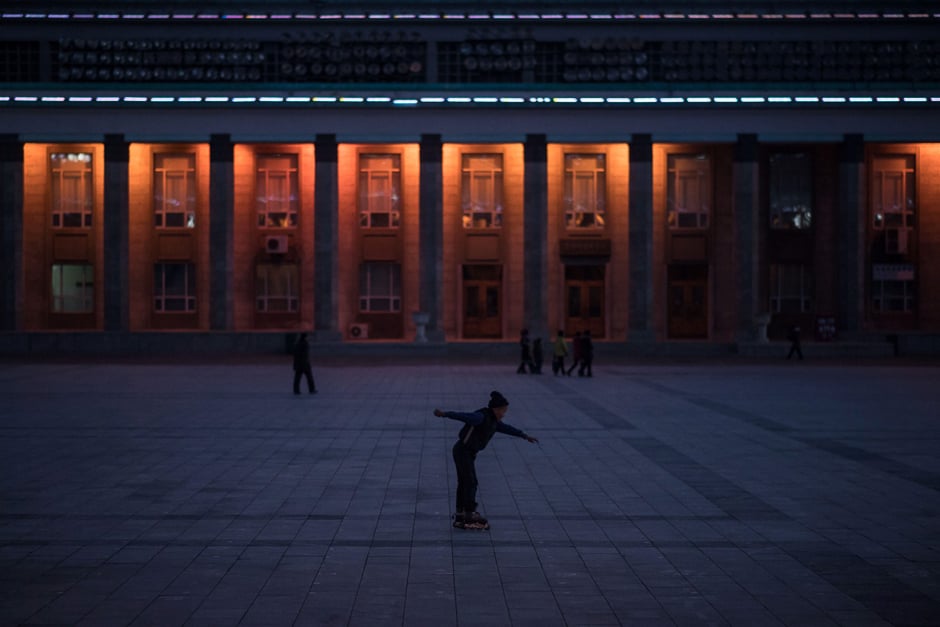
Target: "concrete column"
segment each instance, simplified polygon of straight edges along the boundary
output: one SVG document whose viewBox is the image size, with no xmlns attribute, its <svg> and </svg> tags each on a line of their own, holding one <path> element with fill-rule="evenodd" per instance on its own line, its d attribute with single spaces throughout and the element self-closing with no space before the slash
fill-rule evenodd
<svg viewBox="0 0 940 627">
<path fill-rule="evenodd" d="M 733 206 L 735 221 L 735 244 L 736 288 L 738 301 L 737 312 L 736 339 L 740 342 L 757 340 L 755 317 L 766 309 L 760 302 L 760 213 L 758 142 L 756 134 L 743 134 L 738 136 L 734 152 L 733 175 Z"/>
<path fill-rule="evenodd" d="M 336 136 L 332 134 L 321 134 L 316 137 L 315 150 L 316 162 L 315 217 L 315 240 L 314 244 L 315 268 L 314 276 L 315 302 L 315 338 L 319 341 L 339 341 L 342 336 L 338 326 L 338 203 L 338 153 Z"/>
<path fill-rule="evenodd" d="M 23 143 L 17 134 L 0 134 L 0 270 L 0 331 L 14 331 L 19 328 L 22 296 L 22 232 L 23 210 Z"/>
<path fill-rule="evenodd" d="M 525 169 L 524 196 L 524 274 L 525 278 L 524 299 L 524 319 L 531 337 L 548 337 L 547 316 L 547 215 L 548 208 L 547 189 L 547 140 L 544 134 L 526 135 L 524 150 Z"/>
<path fill-rule="evenodd" d="M 421 136 L 420 151 L 420 216 L 419 220 L 420 242 L 419 256 L 420 262 L 419 306 L 421 311 L 429 315 L 426 336 L 430 341 L 444 341 L 444 333 L 441 326 L 443 279 L 443 212 L 442 191 L 443 187 L 442 164 L 442 145 L 441 136 L 429 134 Z"/>
<path fill-rule="evenodd" d="M 232 330 L 234 305 L 233 294 L 234 253 L 233 248 L 234 226 L 234 165 L 233 161 L 234 149 L 230 136 L 226 134 L 210 135 L 210 222 L 209 229 L 210 265 L 210 330 Z"/>
<path fill-rule="evenodd" d="M 856 336 L 862 330 L 865 288 L 865 267 L 866 263 L 865 242 L 866 223 L 865 162 L 864 137 L 860 134 L 845 135 L 840 151 L 839 180 L 840 194 L 838 212 L 838 278 L 840 310 L 837 315 L 837 331 L 844 339 Z"/>
<path fill-rule="evenodd" d="M 105 134 L 104 149 L 104 220 L 103 227 L 104 249 L 104 327 L 106 331 L 129 331 L 129 144 L 121 134 Z"/>
<path fill-rule="evenodd" d="M 630 142 L 629 239 L 629 341 L 650 341 L 654 340 L 653 321 L 653 196 L 652 141 L 651 134 L 634 134 Z"/>
</svg>

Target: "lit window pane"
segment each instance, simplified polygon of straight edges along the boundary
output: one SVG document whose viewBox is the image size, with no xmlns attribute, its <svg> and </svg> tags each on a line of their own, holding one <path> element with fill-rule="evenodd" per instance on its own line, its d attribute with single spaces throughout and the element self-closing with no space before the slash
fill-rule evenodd
<svg viewBox="0 0 940 627">
<path fill-rule="evenodd" d="M 87 264 L 54 264 L 52 268 L 52 312 L 57 313 L 89 313 L 93 311 L 94 293 L 93 266 Z"/>
</svg>

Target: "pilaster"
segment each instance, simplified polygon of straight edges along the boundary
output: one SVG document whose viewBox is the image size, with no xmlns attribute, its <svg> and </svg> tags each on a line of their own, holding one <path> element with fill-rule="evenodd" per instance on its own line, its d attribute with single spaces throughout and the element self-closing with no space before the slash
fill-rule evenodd
<svg viewBox="0 0 940 627">
<path fill-rule="evenodd" d="M 228 134 L 215 134 L 210 136 L 210 231 L 209 235 L 210 259 L 210 330 L 233 330 L 234 315 L 233 284 L 234 260 L 234 146 Z"/>
</svg>

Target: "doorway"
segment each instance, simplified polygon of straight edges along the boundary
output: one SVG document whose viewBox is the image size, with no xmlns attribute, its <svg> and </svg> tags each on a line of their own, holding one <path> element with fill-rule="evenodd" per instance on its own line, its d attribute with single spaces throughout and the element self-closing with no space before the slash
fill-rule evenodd
<svg viewBox="0 0 940 627">
<path fill-rule="evenodd" d="M 668 268 L 668 337 L 676 339 L 706 339 L 708 334 L 708 265 L 673 265 Z"/>
<path fill-rule="evenodd" d="M 565 297 L 566 301 L 565 322 L 565 334 L 571 337 L 575 332 L 589 330 L 593 338 L 602 338 L 605 334 L 605 287 L 604 283 L 605 265 L 565 265 Z"/>
<path fill-rule="evenodd" d="M 502 334 L 501 319 L 501 285 L 502 265 L 464 265 L 463 270 L 463 337 L 468 338 L 500 338 Z"/>
</svg>

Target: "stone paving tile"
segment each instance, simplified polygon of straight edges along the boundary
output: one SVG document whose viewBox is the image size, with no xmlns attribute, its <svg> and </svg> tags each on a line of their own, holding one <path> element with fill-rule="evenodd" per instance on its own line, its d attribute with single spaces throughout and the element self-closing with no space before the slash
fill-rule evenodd
<svg viewBox="0 0 940 627">
<path fill-rule="evenodd" d="M 318 365 L 318 396 L 289 394 L 289 363 L 266 358 L 254 363 L 0 363 L 0 625 L 175 625 L 530 626 L 578 625 L 865 626 L 940 624 L 940 474 L 937 369 L 936 365 L 712 363 L 602 364 L 593 379 L 517 376 L 504 364 L 361 358 Z M 450 527 L 455 479 L 449 450 L 460 424 L 431 416 L 433 407 L 472 411 L 496 387 L 512 401 L 507 421 L 541 438 L 539 447 L 500 436 L 478 458 L 481 509 L 494 525 L 490 532 L 461 532 Z"/>
</svg>

